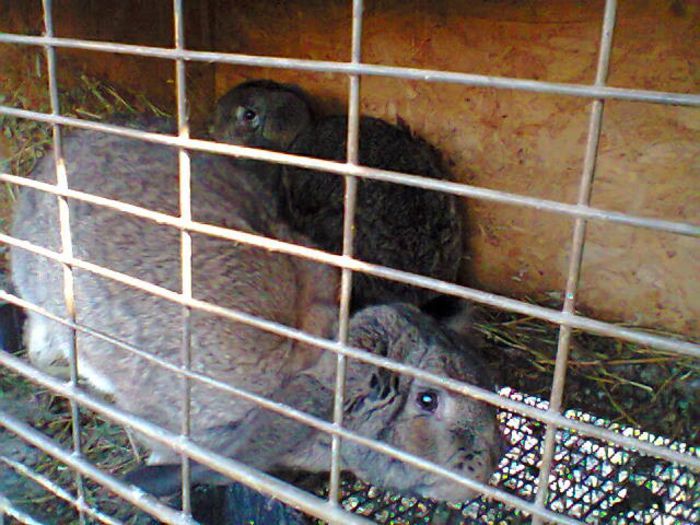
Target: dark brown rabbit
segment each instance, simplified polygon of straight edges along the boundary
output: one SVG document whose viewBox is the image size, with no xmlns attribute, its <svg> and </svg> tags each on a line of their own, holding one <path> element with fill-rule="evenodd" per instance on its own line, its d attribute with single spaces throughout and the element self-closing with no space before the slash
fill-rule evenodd
<svg viewBox="0 0 700 525">
<path fill-rule="evenodd" d="M 362 260 L 449 281 L 455 281 L 462 257 L 462 244 L 460 203 L 455 196 L 392 183 L 364 179 L 359 181 L 355 222 L 355 256 Z M 342 243 L 343 204 L 344 186 L 342 176 L 285 166 L 282 179 L 287 218 L 291 225 L 324 249 L 340 254 Z M 450 179 L 449 173 L 443 169 L 439 154 L 431 145 L 408 130 L 371 117 L 362 117 L 360 122 L 359 161 L 361 165 L 440 179 Z M 290 153 L 332 160 L 346 160 L 347 117 L 333 116 L 319 119 L 314 126 L 305 128 L 291 146 Z M 433 292 L 362 274 L 355 274 L 351 307 L 356 310 L 370 304 L 400 301 L 421 304 L 435 296 Z"/>
<path fill-rule="evenodd" d="M 459 200 L 455 196 L 402 185 L 362 179 L 358 186 L 358 202 L 355 220 L 355 255 L 360 259 L 449 281 L 456 280 L 462 257 L 462 212 Z M 314 118 L 313 104 L 308 95 L 297 86 L 265 80 L 254 80 L 235 87 L 218 101 L 209 134 L 218 141 L 248 145 L 324 159 L 346 160 L 347 117 L 342 116 Z M 256 163 L 260 180 L 275 197 L 282 218 L 322 249 L 340 254 L 342 243 L 343 202 L 344 185 L 341 176 L 284 165 Z M 404 127 L 395 126 L 376 118 L 362 117 L 360 123 L 360 143 L 359 160 L 362 165 L 447 180 L 452 178 L 442 164 L 439 152 L 430 144 Z M 352 304 L 353 312 L 367 305 L 398 301 L 422 304 L 436 296 L 433 292 L 358 273 L 354 278 Z M 265 137 L 280 127 L 281 123 L 289 130 L 285 133 L 275 133 L 273 142 Z M 288 125 L 292 119 L 298 126 Z"/>
</svg>

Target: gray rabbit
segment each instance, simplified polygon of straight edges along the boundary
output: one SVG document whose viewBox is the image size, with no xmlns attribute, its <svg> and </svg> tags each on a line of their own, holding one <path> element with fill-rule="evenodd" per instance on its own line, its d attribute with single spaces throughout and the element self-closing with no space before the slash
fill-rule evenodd
<svg viewBox="0 0 700 525">
<path fill-rule="evenodd" d="M 418 453 L 483 481 L 490 474 L 498 441 L 492 407 L 353 362 L 348 385 L 347 423 L 350 428 Z M 193 297 L 295 327 L 318 336 L 333 337 L 336 328 L 338 271 L 330 267 L 209 236 L 193 234 Z M 226 383 L 286 401 L 327 418 L 334 356 L 272 334 L 195 310 L 192 314 L 192 369 Z M 71 187 L 170 213 L 178 213 L 177 154 L 173 149 L 100 133 L 77 131 L 65 135 L 64 156 Z M 303 469 L 325 469 L 328 441 L 286 420 L 270 416 L 218 390 L 192 382 L 192 439 L 205 446 L 248 459 L 262 468 L 292 467 Z M 70 212 L 75 256 L 175 291 L 181 288 L 179 232 L 173 228 L 71 199 Z M 181 306 L 76 268 L 74 272 L 77 321 L 179 365 L 182 335 Z M 351 344 L 437 372 L 486 386 L 480 363 L 458 340 L 423 313 L 410 306 L 380 306 L 357 313 L 352 320 Z M 99 390 L 112 395 L 118 405 L 176 432 L 179 428 L 181 393 L 174 375 L 136 355 L 78 331 L 79 373 Z M 192 199 L 194 220 L 311 244 L 255 204 L 268 197 L 263 188 L 250 183 L 255 174 L 218 156 L 194 154 L 192 160 Z M 436 480 L 433 476 L 349 444 L 343 455 L 346 466 L 375 483 L 438 498 L 463 499 L 471 492 Z M 63 297 L 61 266 L 47 259 L 13 247 L 11 263 L 14 282 L 21 296 L 59 315 L 67 315 Z M 57 251 L 59 246 L 56 197 L 27 188 L 21 191 L 12 229 L 13 235 Z M 26 336 L 30 359 L 41 368 L 66 357 L 70 334 L 66 328 L 30 312 Z M 149 464 L 167 466 L 177 461 L 177 455 L 166 447 L 144 440 L 151 450 Z M 33 175 L 36 180 L 53 181 L 53 165 L 50 155 L 39 163 Z M 300 435 L 300 440 L 281 440 L 274 450 L 277 435 Z M 299 442 L 311 444 L 299 451 Z"/>
<path fill-rule="evenodd" d="M 204 235 L 193 234 L 193 297 L 326 336 L 336 317 L 337 272 L 329 267 Z M 94 132 L 77 131 L 64 137 L 64 154 L 71 187 L 172 214 L 178 214 L 177 153 L 174 149 Z M 70 210 L 74 253 L 77 257 L 147 281 L 173 291 L 180 291 L 180 240 L 176 229 L 71 199 Z M 253 391 L 267 392 L 276 387 L 284 374 L 296 372 L 318 361 L 319 351 L 247 326 L 196 311 L 192 313 L 192 369 L 233 384 L 249 385 Z M 74 269 L 77 320 L 177 364 L 181 335 L 181 306 L 79 269 Z M 112 395 L 120 406 L 150 417 L 167 428 L 176 429 L 181 406 L 171 374 L 95 337 L 78 332 L 80 372 L 95 388 Z M 250 175 L 221 157 L 195 154 L 192 160 L 192 199 L 194 220 L 295 241 L 295 235 L 255 204 L 267 198 L 262 189 L 251 185 Z M 18 248 L 11 251 L 12 277 L 20 296 L 65 317 L 61 268 L 57 263 Z M 59 249 L 56 197 L 27 187 L 21 191 L 12 228 L 13 235 L 51 249 Z M 30 312 L 26 334 L 30 359 L 44 369 L 66 357 L 70 332 L 65 327 Z M 193 388 L 192 415 L 195 430 L 226 423 L 243 416 L 247 410 L 244 404 L 232 403 L 205 386 Z M 51 156 L 42 159 L 32 177 L 48 183 L 54 178 Z M 159 461 L 159 448 L 154 445 L 153 461 Z"/>
<path fill-rule="evenodd" d="M 351 359 L 348 369 L 343 426 L 361 435 L 382 441 L 442 465 L 472 479 L 487 482 L 498 461 L 503 444 L 497 428 L 494 408 L 433 385 L 366 364 Z M 351 322 L 349 344 L 435 373 L 492 389 L 490 375 L 478 356 L 468 347 L 460 336 L 413 306 L 406 303 L 369 307 L 354 315 Z M 212 429 L 220 440 L 221 452 L 263 470 L 274 472 L 295 469 L 312 472 L 328 470 L 330 462 L 330 438 L 325 434 L 285 417 L 263 409 L 255 409 L 241 423 L 225 428 Z M 408 494 L 454 502 L 464 502 L 475 495 L 474 491 L 444 478 L 413 467 L 345 439 L 342 449 L 343 466 L 373 484 Z M 326 354 L 317 365 L 283 382 L 271 398 L 327 420 L 332 420 L 334 372 L 332 356 Z M 137 469 L 126 478 L 155 495 L 168 495 L 180 489 L 180 465 L 161 465 Z M 224 482 L 225 478 L 196 463 L 192 470 L 192 482 Z"/>
<path fill-rule="evenodd" d="M 69 164 L 70 184 L 72 189 L 84 190 L 173 214 L 179 212 L 177 192 L 177 165 L 171 164 L 172 150 L 137 141 L 118 140 L 100 133 L 74 132 L 69 135 L 66 157 L 78 163 L 76 171 Z M 287 147 L 312 118 L 311 103 L 303 92 L 295 87 L 261 80 L 242 83 L 231 90 L 220 99 L 213 116 L 210 131 L 214 138 L 231 143 L 281 150 Z M 276 233 L 267 227 L 274 223 L 283 228 L 276 219 L 278 195 L 270 191 L 264 163 L 196 154 L 193 161 L 193 173 L 204 172 L 203 179 L 194 179 L 193 194 L 202 201 L 195 213 L 207 213 L 205 219 L 226 226 L 228 218 L 222 208 L 209 215 L 208 199 L 221 190 L 236 211 L 235 216 L 244 221 L 238 225 L 270 236 L 285 237 L 285 232 Z M 24 190 L 24 196 L 16 208 L 13 231 L 17 235 L 36 236 L 38 244 L 57 249 L 59 240 L 55 229 L 48 226 L 58 219 L 57 210 L 48 210 L 53 198 L 32 190 Z M 171 134 L 178 132 L 176 124 L 172 119 L 151 115 L 117 113 L 109 117 L 108 123 Z M 20 251 L 16 258 L 15 282 L 31 278 L 35 257 Z M 46 369 L 53 363 L 60 364 L 55 371 L 65 367 L 61 354 L 38 352 L 33 357 Z M 45 182 L 55 182 L 54 170 L 49 159 L 35 170 L 34 177 Z M 36 225 L 28 220 L 38 211 L 43 233 L 36 232 Z M 90 206 L 76 202 L 71 204 L 80 212 L 89 213 Z M 155 170 L 157 177 L 149 185 L 149 170 Z M 38 327 L 44 326 L 45 320 L 38 318 L 34 324 Z M 27 335 L 40 332 L 29 328 Z M 142 167 L 141 174 L 135 170 L 136 165 Z M 166 235 L 172 236 L 174 232 L 164 230 Z M 223 118 L 227 127 L 222 128 Z"/>
<path fill-rule="evenodd" d="M 455 196 L 397 184 L 364 179 L 359 181 L 355 225 L 355 256 L 363 260 L 448 281 L 456 280 L 462 254 L 462 243 L 460 202 Z M 324 249 L 340 254 L 342 243 L 343 203 L 344 187 L 342 176 L 285 166 L 282 177 L 284 202 L 289 223 Z M 362 117 L 360 121 L 359 160 L 361 165 L 448 180 L 450 175 L 442 168 L 439 154 L 432 146 L 403 127 L 394 126 L 376 118 Z M 318 120 L 315 125 L 304 129 L 291 146 L 290 153 L 332 160 L 346 160 L 347 117 L 332 116 Z M 393 300 L 421 304 L 436 296 L 433 292 L 362 274 L 355 274 L 351 307 L 356 310 L 364 306 Z"/>
</svg>

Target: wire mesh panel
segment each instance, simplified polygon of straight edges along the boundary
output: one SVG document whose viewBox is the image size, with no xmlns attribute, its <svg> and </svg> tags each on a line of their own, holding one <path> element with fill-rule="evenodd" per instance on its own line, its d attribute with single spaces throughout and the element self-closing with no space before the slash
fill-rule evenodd
<svg viewBox="0 0 700 525">
<path fill-rule="evenodd" d="M 699 345 L 664 334 L 654 334 L 586 317 L 575 311 L 588 222 L 613 223 L 692 237 L 700 237 L 700 225 L 605 210 L 591 205 L 591 193 L 606 100 L 621 100 L 700 107 L 700 95 L 607 87 L 606 81 L 614 34 L 617 2 L 606 1 L 595 82 L 589 86 L 362 63 L 363 1 L 352 1 L 351 56 L 347 63 L 188 50 L 185 42 L 183 1 L 173 0 L 175 46 L 171 49 L 54 37 L 51 0 L 43 0 L 45 36 L 0 33 L 0 43 L 45 46 L 51 107 L 50 113 L 0 105 L 0 115 L 52 124 L 56 174 L 55 186 L 2 172 L 0 181 L 52 194 L 59 200 L 61 249 L 56 252 L 0 233 L 0 242 L 53 260 L 62 266 L 68 318 L 62 318 L 3 289 L 0 298 L 55 321 L 71 330 L 70 383 L 62 383 L 8 353 L 0 353 L 2 366 L 69 400 L 70 452 L 62 448 L 0 407 L 0 424 L 71 468 L 75 489 L 74 493 L 11 457 L 0 457 L 5 466 L 30 479 L 76 509 L 78 522 L 120 523 L 116 515 L 90 505 L 85 491 L 97 484 L 168 523 L 192 523 L 191 459 L 321 519 L 336 523 L 366 522 L 365 517 L 380 523 L 629 523 L 694 523 L 700 521 L 698 477 L 700 454 L 693 443 L 671 440 L 577 410 L 564 409 L 564 387 L 574 330 L 581 329 L 693 358 L 700 357 Z M 576 205 L 358 165 L 361 82 L 367 75 L 581 97 L 591 100 L 587 142 Z M 383 181 L 499 203 L 528 207 L 573 218 L 572 240 L 563 309 L 541 306 L 355 259 L 353 250 L 358 180 Z M 417 286 L 554 323 L 559 325 L 549 401 L 525 395 L 508 386 L 497 393 L 347 346 L 353 273 L 359 272 Z M 187 63 L 211 62 L 343 74 L 349 76 L 347 162 L 335 162 L 191 138 L 188 118 Z M 350 359 L 388 369 L 499 407 L 499 420 L 510 447 L 488 486 L 412 454 L 342 428 L 347 367 Z M 198 222 L 192 217 L 190 153 L 201 151 L 321 170 L 345 177 L 342 254 L 337 255 L 260 235 Z M 329 264 L 341 269 L 337 339 L 327 340 L 293 328 L 193 297 L 192 234 L 210 236 Z M 192 313 L 196 310 L 241 323 L 336 353 L 333 420 L 327 421 L 192 370 Z M 202 384 L 284 415 L 331 435 L 330 476 L 326 489 L 316 489 L 316 496 L 198 445 L 190 439 L 192 384 Z M 148 132 L 66 116 L 60 106 L 55 54 L 57 47 L 170 59 L 176 63 L 177 135 Z M 62 150 L 62 126 L 92 130 L 177 148 L 179 177 L 179 214 L 173 215 L 69 188 Z M 81 259 L 73 254 L 68 201 L 89 203 L 179 230 L 181 257 L 181 291 L 177 292 Z M 75 350 L 75 332 L 86 333 L 149 360 L 179 376 L 183 416 L 177 434 L 119 409 L 79 387 L 79 350 Z M 179 305 L 182 313 L 180 362 L 177 366 L 123 341 L 76 322 L 73 272 L 90 272 Z M 181 513 L 100 470 L 83 456 L 83 409 L 90 410 L 173 448 L 182 458 Z M 459 506 L 388 495 L 355 479 L 341 479 L 343 445 L 359 444 L 478 491 L 483 496 Z M 37 521 L 4 496 L 0 497 L 0 513 L 27 524 Z"/>
<path fill-rule="evenodd" d="M 560 430 L 556 437 L 552 472 L 550 476 L 548 506 L 554 510 L 588 523 L 610 522 L 615 523 L 659 523 L 694 522 L 697 518 L 697 477 L 690 469 L 682 468 L 667 462 L 661 462 L 605 441 L 586 438 L 574 432 Z M 536 489 L 536 477 L 533 473 L 539 464 L 541 451 L 542 429 L 536 422 L 528 421 L 513 414 L 503 414 L 510 438 L 516 445 L 506 456 L 510 464 L 502 468 L 501 483 L 522 495 L 533 494 Z M 634 436 L 649 442 L 663 443 L 673 449 L 697 455 L 697 450 L 683 443 L 675 442 L 600 419 L 577 410 L 569 410 L 564 414 L 570 418 L 609 428 L 628 436 Z M 504 393 L 528 403 L 546 405 L 543 401 L 510 391 Z"/>
<path fill-rule="evenodd" d="M 649 524 L 694 523 L 699 519 L 697 473 L 691 469 L 655 459 L 606 441 L 588 438 L 572 431 L 558 431 L 549 481 L 548 508 L 585 523 Z M 432 523 L 459 524 L 464 523 L 530 523 L 531 517 L 504 504 L 479 497 L 460 506 L 421 502 L 415 499 L 383 493 L 375 488 L 369 488 L 359 480 L 351 479 L 346 482 L 343 503 L 345 508 L 366 516 L 379 523 L 395 523 L 399 524 Z M 503 410 L 498 416 L 510 446 L 492 480 L 493 484 L 514 495 L 532 501 L 536 493 L 545 433 L 542 423 Z M 568 410 L 564 414 L 571 419 L 588 422 L 620 433 L 698 456 L 697 448 L 601 419 L 577 410 Z M 534 396 L 526 396 L 507 387 L 500 391 L 505 397 L 545 409 L 549 403 Z"/>
</svg>

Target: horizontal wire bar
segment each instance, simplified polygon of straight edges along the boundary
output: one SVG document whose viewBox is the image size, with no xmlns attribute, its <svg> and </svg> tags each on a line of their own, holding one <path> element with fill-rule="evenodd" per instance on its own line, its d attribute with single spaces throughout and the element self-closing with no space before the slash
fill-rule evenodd
<svg viewBox="0 0 700 525">
<path fill-rule="evenodd" d="M 86 459 L 57 445 L 54 441 L 24 422 L 0 410 L 0 425 L 19 436 L 27 442 L 108 489 L 123 499 L 166 523 L 177 525 L 197 525 L 196 521 L 165 505 L 156 498 L 134 487 L 129 486 L 103 471 Z M 22 362 L 17 358 L 5 352 L 0 352 L 0 360 L 7 358 Z"/>
<path fill-rule="evenodd" d="M 357 349 L 314 337 L 279 324 L 268 321 L 264 324 L 275 325 L 285 330 L 269 330 L 284 335 L 295 336 L 290 332 L 296 332 L 299 340 L 390 370 L 408 375 L 494 405 L 502 409 L 514 412 L 545 423 L 555 423 L 561 427 L 671 461 L 700 471 L 700 458 L 655 445 L 586 423 L 567 418 L 557 412 L 544 410 L 510 399 L 476 386 L 440 376 Z M 390 455 L 399 449 L 367 440 L 347 430 L 330 425 L 325 421 L 282 404 L 219 381 L 205 375 L 183 369 L 118 339 L 81 324 L 74 324 L 16 296 L 0 290 L 0 299 L 35 312 L 52 320 L 98 338 L 133 353 L 178 375 L 184 376 L 259 405 L 325 432 L 339 435 Z"/>
<path fill-rule="evenodd" d="M 49 492 L 73 506 L 92 518 L 109 525 L 124 525 L 122 521 L 113 518 L 103 513 L 96 508 L 89 505 L 83 500 L 78 499 L 73 496 L 61 486 L 45 476 L 29 468 L 23 464 L 5 456 L 0 456 L 0 460 L 12 468 L 20 474 L 33 481 Z"/>
<path fill-rule="evenodd" d="M 17 507 L 6 497 L 0 492 L 0 524 L 4 524 L 3 517 L 5 514 L 26 525 L 47 525 L 38 521 L 30 515 Z"/>
<path fill-rule="evenodd" d="M 58 116 L 0 105 L 0 114 L 97 131 L 173 147 L 183 147 L 192 150 L 266 161 L 323 171 L 340 175 L 349 175 L 453 194 L 459 196 L 531 208 L 570 216 L 611 222 L 683 235 L 700 237 L 700 225 L 662 219 L 641 217 L 619 212 L 527 196 L 455 182 L 435 179 L 374 168 L 241 146 L 213 142 L 205 140 L 184 138 L 63 116 Z"/>
<path fill-rule="evenodd" d="M 323 502 L 324 509 L 335 509 L 334 516 L 340 520 L 336 523 L 370 523 L 362 518 L 358 521 L 340 521 L 348 516 L 356 517 L 346 511 L 338 511 L 338 507 L 301 491 L 288 484 L 237 461 L 218 454 L 196 444 L 184 436 L 171 432 L 140 417 L 122 410 L 67 383 L 62 382 L 42 372 L 20 359 L 9 354 L 0 353 L 0 363 L 8 368 L 34 382 L 72 400 L 96 412 L 118 424 L 130 427 L 161 443 L 170 447 L 178 453 L 185 453 L 191 458 L 221 473 L 290 504 L 284 497 L 286 491 L 299 491 L 312 503 Z M 578 525 L 582 523 L 545 509 L 537 509 L 534 505 L 514 495 L 462 476 L 434 463 L 386 444 L 354 434 L 318 419 L 329 428 L 329 432 L 383 453 L 388 454 L 412 465 L 446 477 L 460 484 L 465 485 L 515 508 L 567 525 Z M 270 409 L 297 419 L 294 413 L 300 412 L 278 403 L 271 403 Z M 318 512 L 316 508 L 299 506 L 300 509 L 320 518 L 329 520 L 329 516 Z M 256 478 L 269 478 L 275 481 L 275 485 L 264 485 Z M 253 480 L 249 483 L 244 476 L 249 471 Z M 306 418 L 317 419 L 302 412 Z M 11 419 L 14 424 L 21 422 Z M 281 487 L 284 491 L 277 492 Z"/>
<path fill-rule="evenodd" d="M 60 193 L 66 196 L 144 218 L 155 222 L 270 250 L 306 258 L 319 262 L 424 288 L 535 317 L 551 322 L 565 325 L 602 335 L 619 338 L 639 344 L 700 358 L 700 345 L 670 337 L 654 335 L 581 316 L 571 314 L 444 281 L 325 252 L 319 250 L 240 231 L 191 221 L 184 221 L 177 217 L 122 202 L 72 190 L 61 190 L 52 185 L 21 177 L 0 174 L 0 181 L 6 181 L 52 193 Z M 90 263 L 72 258 L 66 258 L 57 253 L 0 233 L 0 242 L 16 246 L 63 263 L 89 265 L 99 273 L 112 271 Z M 133 280 L 130 285 L 142 288 L 138 280 Z M 175 292 L 167 291 L 170 298 L 179 297 Z M 123 278 L 130 277 L 115 272 Z M 171 299 L 181 303 L 181 299 Z M 151 292 L 159 295 L 159 291 Z"/>
<path fill-rule="evenodd" d="M 288 69 L 356 75 L 363 75 L 459 84 L 468 86 L 518 90 L 548 94 L 603 99 L 612 99 L 687 106 L 700 106 L 700 95 L 579 84 L 550 82 L 448 71 L 346 62 L 328 61 L 188 50 L 66 38 L 34 36 L 6 33 L 0 33 L 0 43 L 27 45 L 49 46 L 167 59 L 181 59 L 190 61 Z"/>
</svg>

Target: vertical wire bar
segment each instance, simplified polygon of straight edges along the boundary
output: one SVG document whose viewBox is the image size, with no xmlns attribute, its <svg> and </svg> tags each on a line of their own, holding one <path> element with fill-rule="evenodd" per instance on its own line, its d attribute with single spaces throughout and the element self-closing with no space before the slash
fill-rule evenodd
<svg viewBox="0 0 700 525">
<path fill-rule="evenodd" d="M 598 147 L 602 124 L 604 102 L 601 98 L 592 101 L 587 141 L 577 203 L 583 205 L 589 205 L 598 152 Z M 585 242 L 587 219 L 578 216 L 574 224 L 563 310 L 568 315 L 574 312 Z M 559 333 L 556 360 L 548 411 L 559 413 L 561 409 L 572 330 L 569 326 L 561 325 Z M 603 86 L 607 78 L 615 23 L 617 0 L 606 0 L 595 82 L 595 86 Z M 545 435 L 543 456 L 540 469 L 535 504 L 544 508 L 549 486 L 549 477 L 556 441 L 557 425 L 549 424 Z M 532 521 L 533 525 L 541 525 L 544 521 L 539 517 L 535 516 Z"/>
<path fill-rule="evenodd" d="M 27 513 L 13 505 L 13 503 L 0 492 L 0 525 L 4 525 L 3 516 L 6 514 L 11 521 L 7 523 L 13 525 L 17 523 L 28 525 L 45 525 L 45 523 L 41 523 Z"/>
<path fill-rule="evenodd" d="M 189 151 L 178 147 L 180 215 L 184 221 L 191 221 L 191 168 Z M 176 76 L 178 136 L 182 138 L 189 138 L 189 129 L 186 84 L 186 66 L 184 60 L 180 58 L 176 60 Z M 183 228 L 181 232 L 181 266 L 182 296 L 187 300 L 192 299 L 192 244 L 190 232 Z M 182 306 L 182 317 L 181 366 L 189 371 L 191 364 L 191 308 Z M 181 434 L 186 437 L 190 436 L 191 424 L 191 384 L 188 377 L 184 376 L 180 379 L 182 383 L 182 405 Z M 182 481 L 182 511 L 187 515 L 191 514 L 191 483 L 189 458 L 183 453 L 181 457 Z M 173 0 L 175 49 L 184 50 L 184 17 L 182 0 Z"/>
<path fill-rule="evenodd" d="M 67 198 L 57 196 L 61 245 L 62 254 L 70 258 L 74 257 L 70 225 L 70 212 Z M 54 47 L 46 44 L 45 48 L 47 64 L 50 102 L 52 115 L 60 115 L 60 108 L 56 64 L 56 52 Z M 56 184 L 59 189 L 68 189 L 67 171 L 63 154 L 61 129 L 59 124 L 52 124 L 54 159 L 56 174 Z M 76 314 L 73 271 L 71 265 L 62 263 L 63 275 L 63 292 L 67 318 L 72 323 L 76 324 Z M 74 400 L 69 400 L 71 413 L 73 451 L 76 456 L 82 456 L 81 441 L 80 413 L 78 404 Z M 68 355 L 70 371 L 70 381 L 73 387 L 78 387 L 78 353 L 75 329 L 70 328 Z M 54 37 L 51 0 L 42 0 L 45 31 L 47 37 Z M 85 491 L 82 477 L 79 472 L 75 472 L 75 482 L 78 502 L 84 502 Z M 79 521 L 82 525 L 86 523 L 86 518 L 83 511 L 79 509 Z"/>
<path fill-rule="evenodd" d="M 348 125 L 347 144 L 347 164 L 358 165 L 359 153 L 360 93 L 360 75 L 349 75 Z M 357 177 L 350 175 L 345 175 L 343 238 L 342 256 L 352 257 L 354 252 L 354 225 L 357 189 Z M 341 291 L 339 317 L 338 339 L 341 344 L 347 344 L 352 286 L 352 270 L 343 267 L 341 275 Z M 344 395 L 347 363 L 345 355 L 338 354 L 337 359 L 333 422 L 338 427 L 342 426 L 344 402 Z M 341 468 L 340 459 L 341 439 L 335 434 L 332 439 L 330 481 L 329 486 L 329 501 L 337 505 L 340 495 L 340 474 Z M 351 63 L 356 64 L 361 63 L 361 48 L 363 0 L 353 0 Z"/>
</svg>

